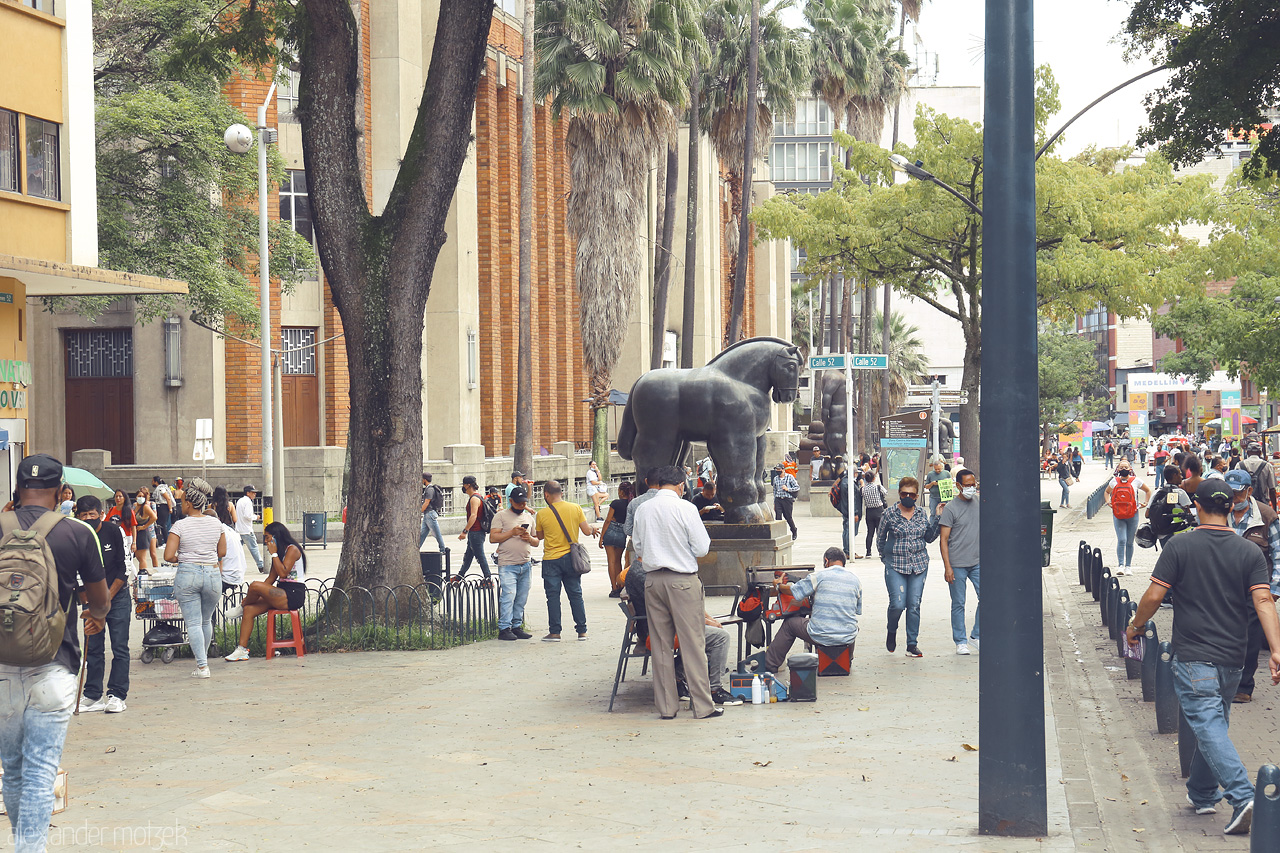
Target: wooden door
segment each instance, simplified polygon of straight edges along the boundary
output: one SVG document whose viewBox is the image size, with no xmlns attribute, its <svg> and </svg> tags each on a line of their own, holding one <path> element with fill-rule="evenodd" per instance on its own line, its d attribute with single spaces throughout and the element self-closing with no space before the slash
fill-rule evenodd
<svg viewBox="0 0 1280 853">
<path fill-rule="evenodd" d="M 132 334 L 130 329 L 66 330 L 65 412 L 66 462 L 70 463 L 72 452 L 82 449 L 103 449 L 112 452 L 112 461 L 117 464 L 135 464 L 134 409 L 132 365 Z"/>
<path fill-rule="evenodd" d="M 315 446 L 320 445 L 319 414 L 319 389 L 318 378 L 315 374 L 305 375 L 294 374 L 282 376 L 282 388 L 284 419 L 284 441 L 286 447 Z"/>
</svg>

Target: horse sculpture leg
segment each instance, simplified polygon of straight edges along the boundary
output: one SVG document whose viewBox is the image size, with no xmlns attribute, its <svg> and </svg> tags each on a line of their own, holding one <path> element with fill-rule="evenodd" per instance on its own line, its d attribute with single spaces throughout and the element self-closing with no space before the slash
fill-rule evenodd
<svg viewBox="0 0 1280 853">
<path fill-rule="evenodd" d="M 722 437 L 707 444 L 713 459 L 717 460 L 717 497 L 725 509 L 726 523 L 737 524 L 765 523 L 773 520 L 772 514 L 761 500 L 759 473 L 757 462 L 756 437 L 752 435 L 745 437 Z"/>
</svg>

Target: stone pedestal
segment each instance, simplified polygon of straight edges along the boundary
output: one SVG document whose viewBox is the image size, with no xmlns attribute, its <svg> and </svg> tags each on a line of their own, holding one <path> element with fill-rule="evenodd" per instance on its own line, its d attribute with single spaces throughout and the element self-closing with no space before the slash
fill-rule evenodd
<svg viewBox="0 0 1280 853">
<path fill-rule="evenodd" d="M 699 575 L 704 585 L 733 584 L 745 590 L 747 568 L 792 565 L 792 539 L 785 520 L 759 524 L 707 524 L 707 531 L 712 541 L 710 550 L 706 556 L 699 559 Z"/>
<path fill-rule="evenodd" d="M 840 517 L 840 512 L 832 506 L 829 497 L 829 490 L 835 481 L 820 481 L 813 481 L 810 487 L 810 513 L 812 517 Z"/>
</svg>

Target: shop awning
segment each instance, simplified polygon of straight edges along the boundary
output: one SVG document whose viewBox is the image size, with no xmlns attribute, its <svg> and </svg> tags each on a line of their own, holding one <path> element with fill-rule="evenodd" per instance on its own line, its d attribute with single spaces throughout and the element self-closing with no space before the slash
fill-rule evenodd
<svg viewBox="0 0 1280 853">
<path fill-rule="evenodd" d="M 14 278 L 23 282 L 29 297 L 85 296 L 98 295 L 186 294 L 189 288 L 185 282 L 153 276 L 109 270 L 96 267 L 48 261 L 0 254 L 0 275 Z"/>
</svg>

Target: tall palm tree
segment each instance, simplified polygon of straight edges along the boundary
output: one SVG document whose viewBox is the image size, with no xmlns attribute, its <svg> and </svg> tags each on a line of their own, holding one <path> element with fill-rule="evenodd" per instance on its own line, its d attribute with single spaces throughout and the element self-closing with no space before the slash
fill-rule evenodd
<svg viewBox="0 0 1280 853">
<path fill-rule="evenodd" d="M 702 18 L 711 54 L 701 79 L 701 125 L 706 128 L 719 161 L 729 166 L 731 219 L 726 235 L 730 258 L 729 279 L 733 280 L 737 264 L 739 224 L 746 187 L 742 187 L 742 175 L 732 166 L 743 159 L 746 140 L 749 89 L 748 58 L 751 42 L 751 0 L 712 0 Z M 788 4 L 777 0 L 762 9 L 759 20 L 758 95 L 754 121 L 754 158 L 763 157 L 769 149 L 774 115 L 794 112 L 796 98 L 810 79 L 810 56 L 802 33 L 785 25 L 779 13 Z M 742 296 L 735 291 L 730 308 L 730 318 L 742 316 Z"/>
<path fill-rule="evenodd" d="M 686 104 L 691 63 L 703 42 L 692 0 L 542 0 L 537 5 L 535 94 L 550 99 L 552 115 L 566 120 L 572 190 L 567 201 L 566 225 L 576 242 L 575 278 L 577 283 L 583 355 L 588 374 L 593 418 L 593 456 L 603 475 L 608 476 L 609 450 L 606 414 L 611 375 L 627 333 L 635 292 L 644 268 L 645 192 L 648 168 L 659 151 L 664 151 L 675 130 L 675 110 Z"/>
<path fill-rule="evenodd" d="M 901 314 L 894 312 L 890 318 L 890 344 L 887 371 L 876 371 L 872 381 L 872 392 L 878 395 L 886 378 L 889 395 L 889 407 L 885 415 L 891 414 L 903 405 L 908 395 L 909 385 L 920 383 L 928 371 L 928 361 L 923 352 L 923 344 L 918 327 L 911 325 Z M 880 327 L 883 323 L 882 313 L 876 310 L 873 317 L 873 324 Z"/>
</svg>

